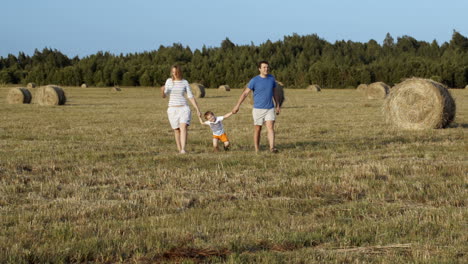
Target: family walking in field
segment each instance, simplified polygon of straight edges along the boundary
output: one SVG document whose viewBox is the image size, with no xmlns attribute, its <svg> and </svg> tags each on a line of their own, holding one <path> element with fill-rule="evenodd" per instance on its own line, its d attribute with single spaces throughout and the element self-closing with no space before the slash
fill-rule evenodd
<svg viewBox="0 0 468 264">
<path fill-rule="evenodd" d="M 274 127 L 276 116 L 280 114 L 281 109 L 278 96 L 275 91 L 276 81 L 273 75 L 269 74 L 270 67 L 268 61 L 260 61 L 258 65 L 259 74 L 250 80 L 246 88 L 242 93 L 232 111 L 221 116 L 216 116 L 213 112 L 208 111 L 204 114 L 205 122 L 202 119 L 202 114 L 189 84 L 183 77 L 181 67 L 176 65 L 171 67 L 171 78 L 167 79 L 165 84 L 161 89 L 162 98 L 169 96 L 169 100 L 167 112 L 169 121 L 171 126 L 174 131 L 175 139 L 179 153 L 186 154 L 187 134 L 191 119 L 191 111 L 189 106 L 185 97 L 186 96 L 197 112 L 197 116 L 201 124 L 210 126 L 213 136 L 213 147 L 216 152 L 218 149 L 218 141 L 222 142 L 225 150 L 229 149 L 230 143 L 222 122 L 234 114 L 238 113 L 240 107 L 251 91 L 253 92 L 253 97 L 254 103 L 252 113 L 254 125 L 254 143 L 255 151 L 259 152 L 262 126 L 266 123 L 269 148 L 270 152 L 275 153 L 279 151 L 275 148 L 275 134 Z"/>
</svg>

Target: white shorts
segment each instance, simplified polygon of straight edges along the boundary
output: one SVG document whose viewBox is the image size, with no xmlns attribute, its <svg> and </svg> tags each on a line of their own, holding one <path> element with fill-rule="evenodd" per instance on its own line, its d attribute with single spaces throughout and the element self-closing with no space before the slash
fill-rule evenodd
<svg viewBox="0 0 468 264">
<path fill-rule="evenodd" d="M 275 112 L 274 108 L 268 109 L 258 109 L 254 108 L 252 112 L 254 123 L 254 125 L 257 125 L 262 126 L 265 121 L 275 121 L 276 115 L 275 117 Z"/>
<path fill-rule="evenodd" d="M 172 129 L 176 129 L 180 127 L 180 123 L 185 123 L 190 126 L 191 116 L 191 111 L 189 107 L 190 106 L 183 106 L 181 107 L 169 107 L 167 110 L 168 118 L 170 122 Z"/>
</svg>

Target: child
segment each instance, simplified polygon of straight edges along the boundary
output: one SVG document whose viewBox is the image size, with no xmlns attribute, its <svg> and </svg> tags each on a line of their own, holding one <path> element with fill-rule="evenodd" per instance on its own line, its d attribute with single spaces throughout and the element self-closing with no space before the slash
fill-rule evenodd
<svg viewBox="0 0 468 264">
<path fill-rule="evenodd" d="M 228 138 L 224 130 L 223 126 L 222 121 L 232 115 L 232 112 L 228 113 L 223 116 L 219 117 L 216 117 L 213 112 L 209 111 L 207 111 L 204 115 L 204 116 L 207 121 L 203 122 L 203 120 L 199 116 L 199 120 L 202 125 L 209 125 L 212 130 L 213 134 L 213 142 L 214 152 L 218 151 L 218 140 L 222 141 L 224 145 L 224 150 L 229 150 L 230 143 Z"/>
</svg>

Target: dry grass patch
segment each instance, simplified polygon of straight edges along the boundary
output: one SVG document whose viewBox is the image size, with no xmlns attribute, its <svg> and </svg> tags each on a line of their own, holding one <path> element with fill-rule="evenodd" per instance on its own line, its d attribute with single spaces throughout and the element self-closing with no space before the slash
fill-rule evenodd
<svg viewBox="0 0 468 264">
<path fill-rule="evenodd" d="M 268 153 L 266 129 L 262 130 L 261 151 L 255 155 L 252 140 L 252 115 L 247 104 L 242 105 L 240 111 L 223 123 L 233 145 L 229 152 L 212 153 L 211 132 L 194 121 L 189 128 L 188 155 L 178 155 L 172 130 L 167 119 L 167 100 L 160 98 L 160 91 L 153 88 L 129 88 L 118 96 L 112 96 L 106 88 L 75 89 L 64 87 L 72 100 L 64 107 L 49 107 L 10 105 L 0 99 L 2 118 L 0 125 L 0 263 L 7 263 L 173 262 L 282 263 L 410 263 L 414 262 L 463 263 L 466 258 L 466 146 L 465 139 L 468 110 L 466 90 L 452 91 L 458 104 L 456 126 L 437 130 L 398 130 L 386 125 L 379 100 L 365 102 L 369 107 L 362 107 L 361 95 L 352 90 L 324 89 L 319 97 L 303 90 L 288 89 L 288 102 L 275 123 L 279 154 Z M 202 111 L 230 112 L 243 89 L 233 89 L 228 93 L 215 90 L 199 104 Z M 10 88 L 0 88 L 0 97 L 5 97 Z"/>
</svg>

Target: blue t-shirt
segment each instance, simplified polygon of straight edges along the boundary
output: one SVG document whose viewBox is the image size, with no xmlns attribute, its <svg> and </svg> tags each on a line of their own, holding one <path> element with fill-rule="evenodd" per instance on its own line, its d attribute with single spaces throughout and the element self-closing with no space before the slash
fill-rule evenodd
<svg viewBox="0 0 468 264">
<path fill-rule="evenodd" d="M 253 94 L 254 104 L 254 108 L 261 109 L 269 109 L 274 108 L 273 97 L 274 89 L 276 86 L 275 77 L 269 74 L 268 73 L 267 77 L 263 78 L 259 75 L 251 79 L 247 87 L 252 90 Z"/>
</svg>

